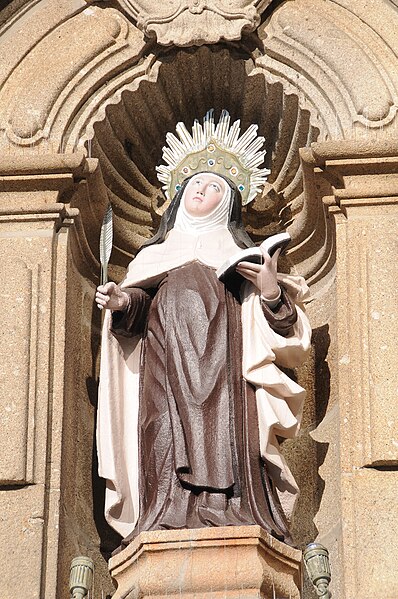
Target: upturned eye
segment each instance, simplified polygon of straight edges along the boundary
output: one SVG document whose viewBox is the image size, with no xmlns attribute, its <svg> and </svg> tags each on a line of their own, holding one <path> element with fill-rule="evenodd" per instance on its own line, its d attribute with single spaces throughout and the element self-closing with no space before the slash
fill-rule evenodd
<svg viewBox="0 0 398 599">
<path fill-rule="evenodd" d="M 221 190 L 220 186 L 216 183 L 212 183 L 211 186 L 214 189 L 218 192 L 222 191 Z"/>
</svg>

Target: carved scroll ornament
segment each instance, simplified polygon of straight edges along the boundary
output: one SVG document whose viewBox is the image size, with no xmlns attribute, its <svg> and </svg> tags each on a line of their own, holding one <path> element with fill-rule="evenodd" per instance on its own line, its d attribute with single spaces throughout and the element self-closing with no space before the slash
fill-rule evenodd
<svg viewBox="0 0 398 599">
<path fill-rule="evenodd" d="M 151 0 L 119 0 L 119 2 L 129 15 L 133 17 L 137 25 L 144 33 L 150 37 L 156 36 L 158 43 L 164 45 L 174 44 L 180 46 L 199 45 L 217 42 L 221 39 L 234 40 L 240 39 L 243 29 L 252 31 L 259 25 L 262 12 L 273 0 L 171 0 L 166 3 L 155 3 Z"/>
</svg>

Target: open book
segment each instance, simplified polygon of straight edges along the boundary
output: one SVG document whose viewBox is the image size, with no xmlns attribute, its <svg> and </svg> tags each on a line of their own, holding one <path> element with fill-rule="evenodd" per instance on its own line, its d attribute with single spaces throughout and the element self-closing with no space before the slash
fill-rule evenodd
<svg viewBox="0 0 398 599">
<path fill-rule="evenodd" d="M 224 262 L 216 272 L 217 277 L 224 283 L 230 283 L 234 285 L 240 285 L 245 279 L 235 271 L 236 267 L 240 262 L 245 261 L 260 264 L 263 262 L 263 254 L 262 250 L 266 251 L 271 257 L 279 247 L 283 249 L 287 246 L 291 239 L 289 233 L 285 232 L 268 237 L 260 246 L 256 246 L 242 250 Z"/>
</svg>

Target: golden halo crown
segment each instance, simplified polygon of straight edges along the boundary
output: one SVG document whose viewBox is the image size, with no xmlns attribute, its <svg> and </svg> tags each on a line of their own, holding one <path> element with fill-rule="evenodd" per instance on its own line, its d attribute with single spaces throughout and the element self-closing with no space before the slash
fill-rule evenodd
<svg viewBox="0 0 398 599">
<path fill-rule="evenodd" d="M 177 123 L 176 129 L 179 139 L 173 134 L 169 132 L 166 136 L 166 141 L 168 145 L 163 147 L 163 159 L 167 164 L 156 167 L 158 177 L 167 198 L 171 199 L 180 188 L 184 179 L 196 173 L 208 171 L 224 175 L 235 182 L 242 195 L 242 205 L 249 204 L 261 190 L 270 171 L 259 166 L 263 163 L 266 151 L 262 149 L 265 139 L 257 136 L 258 125 L 252 124 L 240 138 L 240 120 L 235 121 L 230 127 L 230 116 L 227 110 L 223 110 L 217 126 L 214 121 L 214 109 L 210 109 L 206 114 L 203 120 L 203 126 L 195 119 L 191 135 L 182 122 Z"/>
</svg>

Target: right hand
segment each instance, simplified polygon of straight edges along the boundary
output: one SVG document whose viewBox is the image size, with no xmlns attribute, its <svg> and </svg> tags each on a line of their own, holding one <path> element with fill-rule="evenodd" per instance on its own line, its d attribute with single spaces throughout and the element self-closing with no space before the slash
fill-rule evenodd
<svg viewBox="0 0 398 599">
<path fill-rule="evenodd" d="M 125 311 L 128 305 L 129 297 L 127 293 L 120 289 L 120 287 L 113 282 L 109 282 L 104 285 L 98 286 L 95 298 L 96 303 L 100 309 L 104 308 L 119 311 Z"/>
</svg>

